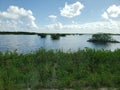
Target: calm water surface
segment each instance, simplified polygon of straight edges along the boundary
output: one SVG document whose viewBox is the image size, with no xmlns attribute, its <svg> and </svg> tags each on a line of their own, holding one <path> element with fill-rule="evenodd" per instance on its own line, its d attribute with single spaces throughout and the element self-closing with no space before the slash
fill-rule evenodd
<svg viewBox="0 0 120 90">
<path fill-rule="evenodd" d="M 67 50 L 76 51 L 79 49 L 84 49 L 86 47 L 97 49 L 101 49 L 114 50 L 118 48 L 120 48 L 120 43 L 111 43 L 105 44 L 95 43 L 87 42 L 87 40 L 92 36 L 90 35 L 68 35 L 64 37 L 60 37 L 60 39 L 58 40 L 52 40 L 50 36 L 51 35 L 47 35 L 47 37 L 45 38 L 41 38 L 40 36 L 36 35 L 0 35 L 0 51 L 5 52 L 7 50 L 12 51 L 17 50 L 17 52 L 22 53 L 28 53 L 33 52 L 41 48 L 42 47 L 46 49 L 46 50 L 55 49 L 53 50 L 60 49 L 64 51 L 69 51 Z M 120 41 L 120 36 L 115 35 L 114 37 L 113 35 L 113 38 L 119 41 Z"/>
</svg>

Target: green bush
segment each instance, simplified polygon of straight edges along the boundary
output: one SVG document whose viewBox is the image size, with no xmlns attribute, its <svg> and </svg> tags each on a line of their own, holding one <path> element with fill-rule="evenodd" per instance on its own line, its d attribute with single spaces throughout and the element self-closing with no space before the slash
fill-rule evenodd
<svg viewBox="0 0 120 90">
<path fill-rule="evenodd" d="M 42 38 L 46 38 L 47 34 L 43 33 L 42 34 L 38 34 L 38 36 L 40 36 Z"/>
<path fill-rule="evenodd" d="M 60 38 L 60 34 L 51 34 L 52 41 L 53 40 L 58 40 Z"/>
<path fill-rule="evenodd" d="M 87 40 L 90 42 L 101 42 L 105 43 L 109 42 L 118 43 L 118 41 L 114 40 L 110 34 L 99 33 L 97 34 L 93 34 L 91 39 Z"/>
</svg>

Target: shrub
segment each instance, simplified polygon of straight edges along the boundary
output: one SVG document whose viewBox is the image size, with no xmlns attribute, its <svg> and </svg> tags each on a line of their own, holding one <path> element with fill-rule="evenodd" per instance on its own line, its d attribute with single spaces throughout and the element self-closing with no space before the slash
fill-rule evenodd
<svg viewBox="0 0 120 90">
<path fill-rule="evenodd" d="M 38 34 L 41 38 L 45 38 L 46 36 L 46 34 L 42 33 L 44 34 Z"/>
<path fill-rule="evenodd" d="M 114 40 L 111 36 L 110 34 L 99 33 L 97 34 L 93 34 L 91 39 L 87 40 L 90 42 L 101 42 L 105 43 L 109 42 L 118 43 L 118 41 Z"/>
<path fill-rule="evenodd" d="M 60 35 L 58 34 L 51 34 L 51 36 L 52 40 L 56 40 L 60 38 Z"/>
</svg>

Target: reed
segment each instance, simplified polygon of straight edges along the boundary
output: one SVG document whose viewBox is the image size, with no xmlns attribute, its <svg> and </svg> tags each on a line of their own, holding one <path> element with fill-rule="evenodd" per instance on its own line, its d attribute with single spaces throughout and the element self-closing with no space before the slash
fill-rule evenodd
<svg viewBox="0 0 120 90">
<path fill-rule="evenodd" d="M 16 52 L 11 52 L 7 51 L 4 53 L 0 52 L 0 90 L 26 90 L 30 87 L 32 90 L 49 89 L 66 89 L 64 88 L 71 89 L 81 89 L 90 88 L 94 89 L 95 87 L 95 90 L 102 87 L 120 88 L 120 49 L 114 50 L 116 51 L 104 50 L 96 50 L 88 48 L 84 50 L 79 50 L 75 52 L 64 52 L 60 50 L 55 50 L 57 51 L 49 50 L 47 51 L 43 48 L 33 53 L 25 54 L 19 54 L 15 51 Z"/>
</svg>

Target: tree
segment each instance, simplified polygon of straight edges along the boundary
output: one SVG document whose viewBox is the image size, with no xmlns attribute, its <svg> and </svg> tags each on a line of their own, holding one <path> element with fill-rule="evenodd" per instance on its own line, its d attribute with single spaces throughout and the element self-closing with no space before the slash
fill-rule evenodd
<svg viewBox="0 0 120 90">
<path fill-rule="evenodd" d="M 103 43 L 111 42 L 118 43 L 118 41 L 114 40 L 110 34 L 99 33 L 97 34 L 93 34 L 91 39 L 87 40 L 90 42 L 105 42 Z"/>
</svg>

